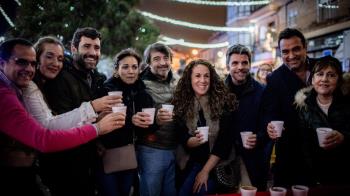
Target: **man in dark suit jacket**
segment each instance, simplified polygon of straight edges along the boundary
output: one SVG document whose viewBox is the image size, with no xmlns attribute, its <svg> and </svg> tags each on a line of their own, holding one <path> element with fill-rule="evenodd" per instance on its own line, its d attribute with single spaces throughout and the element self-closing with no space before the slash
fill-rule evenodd
<svg viewBox="0 0 350 196">
<path fill-rule="evenodd" d="M 301 141 L 296 124 L 298 117 L 296 110 L 293 104 L 296 92 L 302 88 L 306 87 L 309 83 L 309 79 L 310 71 L 316 61 L 307 57 L 307 47 L 305 38 L 301 32 L 296 29 L 287 28 L 279 34 L 278 44 L 283 62 L 283 64 L 270 75 L 268 76 L 266 89 L 263 95 L 262 106 L 262 116 L 264 120 L 264 124 L 267 129 L 268 134 L 271 139 L 276 142 L 275 151 L 276 149 L 276 161 L 273 169 L 274 177 L 274 185 L 289 187 L 294 184 L 308 184 L 309 181 L 305 172 L 305 167 L 301 147 Z M 270 122 L 274 120 L 284 121 L 284 129 L 281 137 L 277 137 L 274 127 Z"/>
</svg>

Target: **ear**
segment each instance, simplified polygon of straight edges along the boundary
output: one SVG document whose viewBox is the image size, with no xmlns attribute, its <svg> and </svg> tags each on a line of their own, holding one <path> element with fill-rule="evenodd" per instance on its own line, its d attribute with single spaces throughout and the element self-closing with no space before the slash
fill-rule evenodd
<svg viewBox="0 0 350 196">
<path fill-rule="evenodd" d="M 0 70 L 3 71 L 4 71 L 5 62 L 6 61 L 0 58 Z"/>
</svg>

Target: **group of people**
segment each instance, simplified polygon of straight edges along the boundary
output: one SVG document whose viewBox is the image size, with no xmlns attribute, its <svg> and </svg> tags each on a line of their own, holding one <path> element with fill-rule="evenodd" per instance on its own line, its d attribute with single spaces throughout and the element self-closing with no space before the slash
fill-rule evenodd
<svg viewBox="0 0 350 196">
<path fill-rule="evenodd" d="M 295 29 L 287 28 L 280 33 L 278 42 L 283 64 L 271 73 L 271 65 L 261 65 L 256 79 L 250 74 L 252 61 L 251 51 L 244 45 L 237 44 L 229 47 L 226 54 L 226 63 L 229 74 L 225 80 L 220 79 L 212 63 L 203 59 L 197 59 L 188 63 L 180 77 L 171 71 L 172 53 L 169 47 L 160 43 L 149 44 L 144 53 L 144 60 L 133 48 L 124 49 L 115 55 L 113 76 L 108 79 L 97 71 L 96 66 L 101 55 L 101 35 L 94 27 L 78 28 L 73 37 L 71 45 L 72 59 L 64 55 L 64 47 L 60 41 L 50 36 L 42 37 L 33 45 L 26 40 L 17 38 L 4 41 L 0 47 L 0 191 L 1 195 L 23 195 L 84 196 L 95 195 L 110 196 L 135 194 L 133 195 L 203 195 L 221 192 L 237 191 L 237 187 L 224 188 L 218 177 L 218 167 L 228 163 L 238 165 L 239 172 L 234 173 L 240 185 L 252 185 L 262 191 L 267 189 L 267 184 L 272 147 L 275 146 L 276 161 L 272 169 L 274 185 L 288 187 L 294 184 L 302 184 L 310 186 L 325 185 L 350 185 L 348 162 L 345 152 L 349 149 L 350 119 L 350 103 L 341 90 L 342 82 L 342 64 L 335 58 L 329 56 L 318 59 L 308 58 L 306 41 L 302 33 Z M 106 169 L 106 155 L 116 149 L 130 146 L 136 157 L 137 166 L 126 169 L 111 171 Z M 326 127 L 332 130 L 326 137 L 324 144 L 320 148 L 316 131 L 319 127 Z M 278 136 L 272 121 L 284 121 L 282 136 Z M 113 112 L 115 106 L 126 106 L 126 112 Z M 209 127 L 208 136 L 199 131 L 198 127 Z M 154 117 L 143 109 L 156 108 Z M 243 132 L 251 132 L 244 142 L 241 137 Z M 163 104 L 174 105 L 173 111 L 165 108 Z M 147 66 L 141 73 L 141 63 L 146 62 Z M 122 95 L 111 95 L 115 91 L 121 91 Z M 116 157 L 121 160 L 127 157 Z"/>
</svg>

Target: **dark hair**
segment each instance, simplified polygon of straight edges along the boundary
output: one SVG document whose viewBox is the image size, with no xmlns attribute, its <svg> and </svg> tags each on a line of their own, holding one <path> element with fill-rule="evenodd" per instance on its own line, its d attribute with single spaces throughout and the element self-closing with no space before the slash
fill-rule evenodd
<svg viewBox="0 0 350 196">
<path fill-rule="evenodd" d="M 150 64 L 151 60 L 151 52 L 152 52 L 156 51 L 161 53 L 165 55 L 170 58 L 170 61 L 172 61 L 172 52 L 170 48 L 164 44 L 157 42 L 150 45 L 145 49 L 144 54 L 145 63 Z"/>
<path fill-rule="evenodd" d="M 218 119 L 226 107 L 230 110 L 234 110 L 236 107 L 236 98 L 234 94 L 230 93 L 219 76 L 216 72 L 213 65 L 209 62 L 202 59 L 192 61 L 186 66 L 180 79 L 175 90 L 174 95 L 172 102 L 175 106 L 174 109 L 174 113 L 177 117 L 182 118 L 186 117 L 193 118 L 194 116 L 193 105 L 195 98 L 195 94 L 191 82 L 191 77 L 193 68 L 200 64 L 205 66 L 209 69 L 210 75 L 210 86 L 208 92 L 209 101 L 208 103 L 210 107 L 211 113 L 211 118 L 215 120 Z"/>
<path fill-rule="evenodd" d="M 288 28 L 284 29 L 284 30 L 280 32 L 278 39 L 278 46 L 280 49 L 280 41 L 283 39 L 287 39 L 291 38 L 295 36 L 299 38 L 300 38 L 301 41 L 303 46 L 304 46 L 305 49 L 306 47 L 306 40 L 304 36 L 299 30 L 292 28 Z"/>
<path fill-rule="evenodd" d="M 131 48 L 129 48 L 121 50 L 118 54 L 116 54 L 113 61 L 114 61 L 115 69 L 118 69 L 119 65 L 119 62 L 126 57 L 130 56 L 134 57 L 137 61 L 137 65 L 139 66 L 142 60 L 140 56 L 135 50 Z"/>
<path fill-rule="evenodd" d="M 8 61 L 12 54 L 13 50 L 14 49 L 16 45 L 21 45 L 31 47 L 33 47 L 33 44 L 27 40 L 22 38 L 13 38 L 15 39 L 10 39 L 4 42 L 0 45 L 0 58 L 3 60 Z"/>
<path fill-rule="evenodd" d="M 337 58 L 330 56 L 325 56 L 323 57 L 318 59 L 311 72 L 311 73 L 310 77 L 312 78 L 316 73 L 324 69 L 329 67 L 333 68 L 336 72 L 338 76 L 337 87 L 337 88 L 341 86 L 343 82 L 342 71 L 342 66 L 340 62 Z"/>
<path fill-rule="evenodd" d="M 56 37 L 50 36 L 45 36 L 40 38 L 39 38 L 37 42 L 34 45 L 34 47 L 36 51 L 36 57 L 38 62 L 40 61 L 40 57 L 44 50 L 44 44 L 48 43 L 49 44 L 55 44 L 61 46 L 64 55 L 64 46 L 61 41 L 59 41 Z"/>
<path fill-rule="evenodd" d="M 237 44 L 230 46 L 227 51 L 226 54 L 226 65 L 229 66 L 229 64 L 230 58 L 232 54 L 247 55 L 249 60 L 249 63 L 251 63 L 251 51 L 245 46 L 240 44 Z"/>
<path fill-rule="evenodd" d="M 101 36 L 100 32 L 98 32 L 95 28 L 89 27 L 85 27 L 83 28 L 78 28 L 75 32 L 72 39 L 72 43 L 75 48 L 78 48 L 79 46 L 80 41 L 83 36 L 93 39 L 93 40 L 97 38 L 101 40 Z"/>
</svg>

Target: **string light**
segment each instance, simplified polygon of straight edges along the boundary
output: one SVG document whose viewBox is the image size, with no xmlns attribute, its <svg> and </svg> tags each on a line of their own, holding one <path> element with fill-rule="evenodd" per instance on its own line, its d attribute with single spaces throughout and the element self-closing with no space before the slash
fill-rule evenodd
<svg viewBox="0 0 350 196">
<path fill-rule="evenodd" d="M 17 6 L 21 6 L 22 5 L 20 1 L 18 0 L 13 0 L 19 5 Z"/>
<path fill-rule="evenodd" d="M 330 5 L 318 4 L 319 7 L 329 9 L 337 9 L 340 7 L 337 5 Z"/>
<path fill-rule="evenodd" d="M 217 31 L 234 32 L 238 32 L 247 31 L 251 32 L 252 30 L 252 28 L 248 27 L 223 27 L 213 26 L 198 24 L 182 21 L 177 20 L 165 17 L 160 16 L 147 12 L 143 11 L 139 11 L 141 14 L 147 17 L 164 22 L 165 22 L 181 26 L 185 26 L 186 27 L 199 29 L 213 31 Z"/>
<path fill-rule="evenodd" d="M 166 45 L 179 45 L 187 47 L 196 48 L 220 48 L 229 46 L 229 42 L 225 42 L 213 44 L 205 44 L 197 43 L 187 42 L 183 39 L 176 39 L 165 36 L 162 36 L 160 42 Z"/>
<path fill-rule="evenodd" d="M 195 0 L 171 0 L 174 1 L 184 3 L 198 4 L 202 5 L 219 6 L 247 6 L 260 5 L 264 5 L 269 3 L 271 1 L 267 0 L 246 2 L 222 1 L 213 1 Z"/>
<path fill-rule="evenodd" d="M 12 21 L 8 16 L 1 6 L 0 4 L 0 11 L 8 23 L 11 27 L 15 27 L 14 23 Z"/>
</svg>

